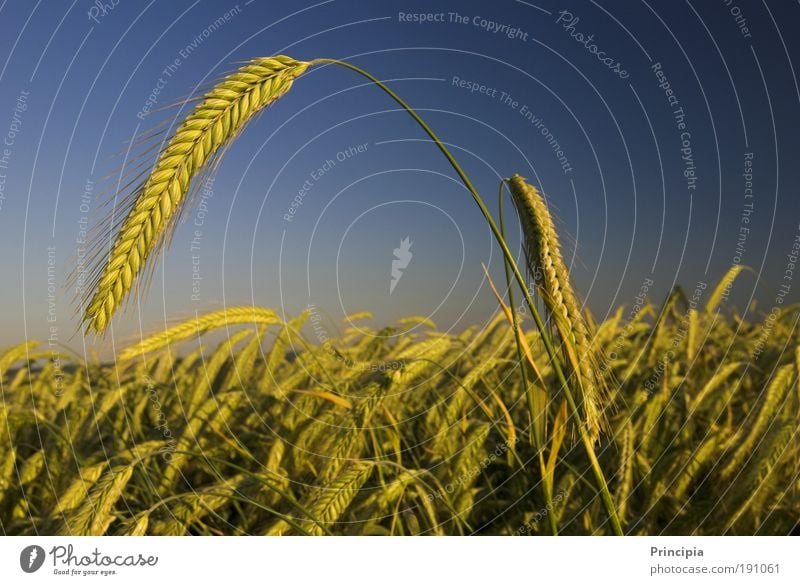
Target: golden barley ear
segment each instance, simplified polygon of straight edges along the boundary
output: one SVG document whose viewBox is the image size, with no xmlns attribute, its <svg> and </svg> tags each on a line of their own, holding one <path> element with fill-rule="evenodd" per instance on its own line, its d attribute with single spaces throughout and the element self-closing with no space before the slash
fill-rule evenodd
<svg viewBox="0 0 800 585">
<path fill-rule="evenodd" d="M 161 151 L 151 173 L 133 192 L 125 218 L 118 226 L 110 225 L 106 233 L 115 234 L 115 240 L 108 256 L 102 255 L 90 272 L 83 322 L 88 331 L 104 332 L 114 314 L 126 298 L 149 256 L 168 239 L 177 222 L 196 175 L 214 161 L 257 113 L 287 93 L 297 77 L 304 73 L 310 64 L 280 55 L 272 57 L 254 59 L 218 83 L 201 99 Z"/>
<path fill-rule="evenodd" d="M 566 359 L 579 394 L 576 401 L 583 417 L 583 421 L 592 439 L 597 437 L 603 425 L 606 394 L 604 383 L 599 373 L 591 341 L 590 326 L 582 311 L 571 283 L 570 275 L 562 256 L 558 235 L 546 202 L 537 189 L 516 173 L 507 181 L 512 198 L 522 225 L 524 244 L 528 269 L 535 277 L 536 285 L 563 347 Z"/>
<path fill-rule="evenodd" d="M 122 362 L 133 359 L 194 337 L 198 337 L 214 329 L 246 324 L 263 325 L 282 325 L 283 322 L 274 311 L 265 308 L 252 306 L 228 307 L 227 308 L 190 319 L 155 334 L 123 350 L 117 357 L 118 361 Z"/>
</svg>

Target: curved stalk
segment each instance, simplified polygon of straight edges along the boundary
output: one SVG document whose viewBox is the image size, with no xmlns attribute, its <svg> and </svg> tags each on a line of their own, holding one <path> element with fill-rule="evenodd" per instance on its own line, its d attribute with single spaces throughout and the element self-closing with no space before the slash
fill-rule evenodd
<svg viewBox="0 0 800 585">
<path fill-rule="evenodd" d="M 311 61 L 310 65 L 325 64 L 337 65 L 348 69 L 370 80 L 402 107 L 418 124 L 432 140 L 449 162 L 471 194 L 488 224 L 502 252 L 504 257 L 522 291 L 557 377 L 566 397 L 572 414 L 578 422 L 577 426 L 594 474 L 603 503 L 615 534 L 622 535 L 622 530 L 609 489 L 593 447 L 591 439 L 585 429 L 572 393 L 559 361 L 558 355 L 546 329 L 543 321 L 520 270 L 499 228 L 482 198 L 463 169 L 437 135 L 405 101 L 381 81 L 361 68 L 342 60 L 322 58 Z"/>
<path fill-rule="evenodd" d="M 536 449 L 542 483 L 547 509 L 551 511 L 548 515 L 548 519 L 553 536 L 558 536 L 558 526 L 553 512 L 552 485 L 549 480 L 544 459 L 544 444 L 542 440 L 542 435 L 538 430 L 539 425 L 538 410 L 535 405 L 535 398 L 533 394 L 533 388 L 529 385 L 526 365 L 518 336 L 522 334 L 520 330 L 519 322 L 515 306 L 513 286 L 509 264 L 504 260 L 504 270 L 512 317 L 512 325 L 515 337 L 517 357 L 520 367 L 523 386 L 530 414 L 530 425 L 532 438 L 531 442 Z M 501 235 L 505 239 L 506 234 L 505 230 L 503 196 L 506 181 L 501 181 L 498 196 L 498 212 Z"/>
</svg>

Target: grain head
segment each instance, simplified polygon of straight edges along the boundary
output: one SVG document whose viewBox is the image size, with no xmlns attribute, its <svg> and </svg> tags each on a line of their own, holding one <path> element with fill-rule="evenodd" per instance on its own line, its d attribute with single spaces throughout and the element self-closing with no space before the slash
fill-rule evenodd
<svg viewBox="0 0 800 585">
<path fill-rule="evenodd" d="M 124 301 L 153 251 L 158 249 L 174 228 L 196 175 L 213 162 L 256 114 L 288 92 L 296 78 L 306 71 L 310 64 L 283 56 L 254 59 L 218 83 L 204 96 L 178 128 L 161 151 L 151 173 L 135 191 L 128 210 L 118 228 L 112 225 L 109 231 L 116 238 L 107 257 L 101 256 L 93 271 L 83 320 L 88 330 L 100 333 L 106 329 L 113 315 Z"/>
<path fill-rule="evenodd" d="M 534 275 L 537 287 L 559 335 L 566 353 L 572 356 L 565 361 L 574 365 L 572 378 L 579 391 L 578 405 L 582 412 L 585 424 L 591 436 L 596 437 L 600 430 L 603 417 L 603 387 L 597 372 L 588 325 L 571 283 L 569 272 L 563 259 L 558 236 L 546 202 L 537 189 L 516 173 L 508 181 L 509 189 L 522 226 L 528 269 Z"/>
</svg>

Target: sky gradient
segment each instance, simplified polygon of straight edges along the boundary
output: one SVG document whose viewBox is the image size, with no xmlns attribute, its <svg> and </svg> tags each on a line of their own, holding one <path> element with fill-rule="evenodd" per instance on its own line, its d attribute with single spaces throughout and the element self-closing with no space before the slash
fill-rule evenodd
<svg viewBox="0 0 800 585">
<path fill-rule="evenodd" d="M 84 256 L 87 232 L 101 220 L 126 168 L 153 158 L 132 160 L 130 142 L 165 122 L 167 130 L 188 110 L 179 104 L 250 58 L 281 53 L 305 60 L 324 56 L 349 60 L 383 80 L 411 104 L 448 145 L 495 213 L 499 180 L 518 172 L 542 189 L 555 213 L 577 288 L 599 321 L 620 305 L 630 306 L 648 281 L 648 294 L 659 302 L 676 283 L 691 292 L 702 282 L 711 288 L 733 263 L 753 268 L 735 286 L 727 303 L 743 311 L 757 298 L 753 319 L 770 310 L 786 284 L 785 303 L 797 301 L 800 284 L 792 286 L 800 216 L 798 153 L 800 149 L 800 92 L 794 67 L 800 54 L 794 31 L 800 21 L 798 3 L 672 2 L 563 2 L 299 2 L 254 0 L 250 2 L 7 1 L 0 4 L 0 243 L 3 249 L 0 345 L 50 338 L 84 352 L 108 353 L 115 346 L 180 319 L 228 305 L 258 304 L 292 317 L 311 304 L 324 314 L 332 335 L 345 314 L 368 309 L 380 326 L 407 315 L 427 315 L 446 330 L 484 323 L 498 310 L 480 265 L 486 264 L 497 283 L 503 280 L 499 251 L 478 209 L 446 161 L 413 121 L 380 91 L 346 69 L 318 66 L 299 79 L 289 94 L 250 123 L 228 152 L 157 264 L 148 290 L 133 299 L 105 339 L 85 340 L 76 332 L 78 303 L 68 277 Z M 509 221 L 511 247 L 520 253 L 517 222 Z"/>
</svg>

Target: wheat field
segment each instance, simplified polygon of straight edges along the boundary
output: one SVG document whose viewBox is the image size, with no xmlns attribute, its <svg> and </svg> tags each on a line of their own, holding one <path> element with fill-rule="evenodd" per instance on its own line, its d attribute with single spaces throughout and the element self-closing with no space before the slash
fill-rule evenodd
<svg viewBox="0 0 800 585">
<path fill-rule="evenodd" d="M 124 535 L 320 535 L 787 534 L 797 531 L 800 512 L 798 306 L 777 307 L 758 319 L 743 319 L 726 304 L 728 292 L 745 270 L 734 265 L 713 288 L 688 295 L 678 286 L 662 304 L 643 295 L 599 324 L 583 306 L 569 274 L 546 198 L 519 174 L 502 181 L 496 217 L 442 141 L 405 101 L 373 76 L 346 62 L 324 59 L 306 62 L 280 56 L 252 60 L 211 88 L 161 147 L 148 176 L 119 199 L 124 202 L 101 230 L 87 294 L 81 303 L 85 332 L 102 334 L 166 244 L 203 176 L 256 114 L 289 91 L 295 79 L 313 65 L 341 66 L 366 78 L 401 106 L 431 138 L 467 188 L 504 254 L 505 283 L 486 277 L 499 309 L 490 322 L 456 333 L 440 331 L 427 317 L 408 317 L 389 327 L 372 328 L 369 313 L 348 316 L 341 335 L 322 340 L 323 317 L 315 306 L 287 321 L 268 307 L 228 307 L 182 322 L 120 350 L 112 362 L 91 361 L 30 342 L 0 352 L 0 527 L 5 534 Z M 506 243 L 503 202 L 507 188 L 524 238 L 522 269 Z M 534 276 L 531 287 L 521 270 Z"/>
</svg>

